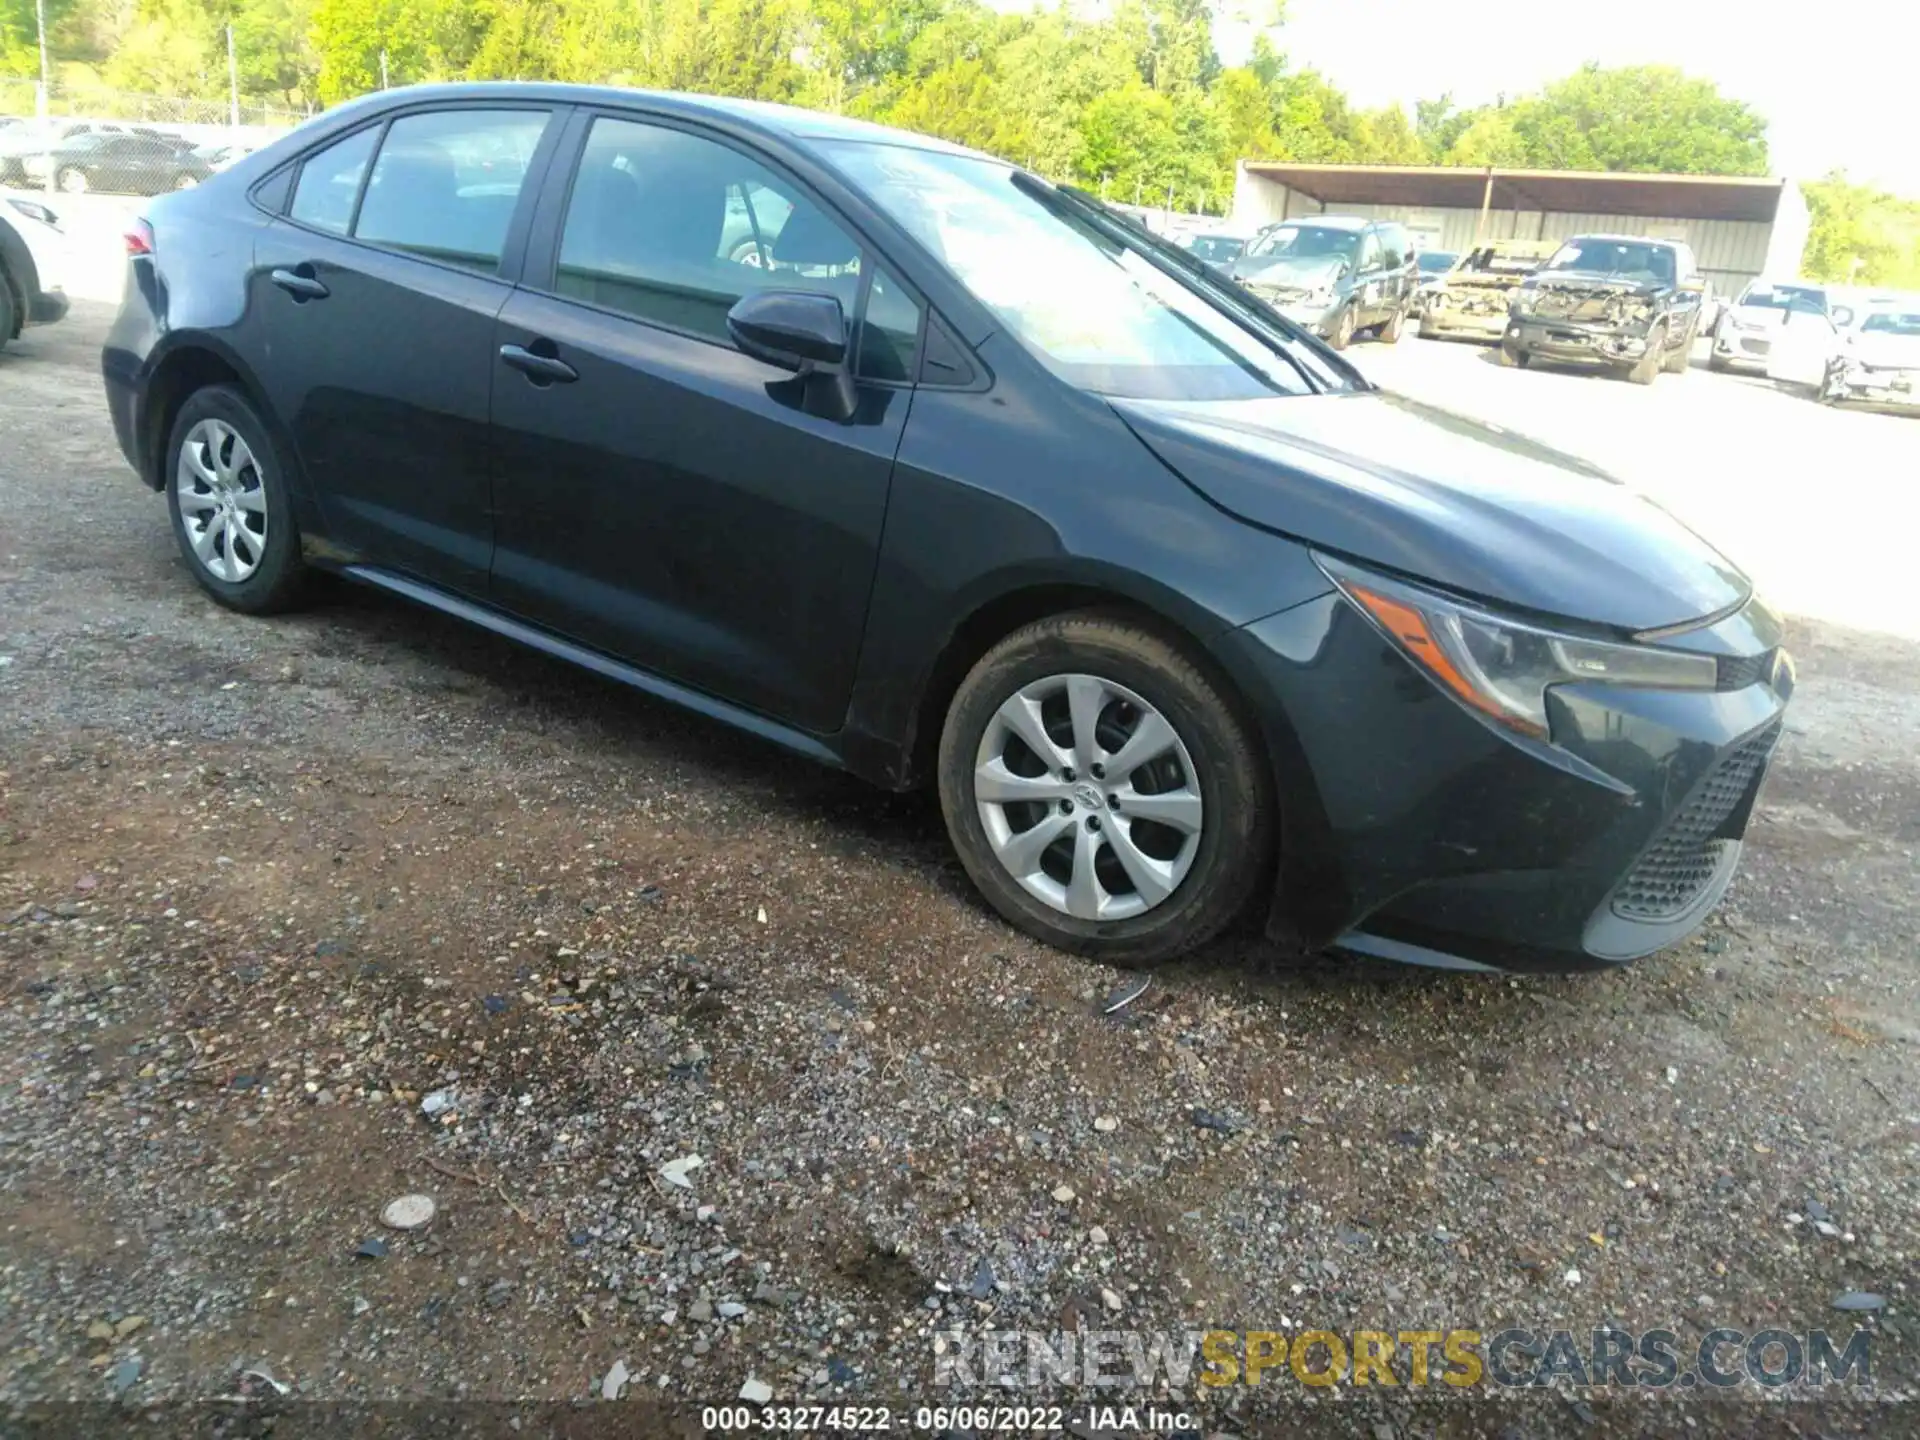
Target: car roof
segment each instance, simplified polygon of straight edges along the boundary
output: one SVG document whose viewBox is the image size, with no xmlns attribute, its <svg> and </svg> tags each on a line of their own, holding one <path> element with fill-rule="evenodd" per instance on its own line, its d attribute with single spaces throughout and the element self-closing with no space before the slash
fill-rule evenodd
<svg viewBox="0 0 1920 1440">
<path fill-rule="evenodd" d="M 377 92 L 338 109 L 375 112 L 397 105 L 437 101 L 511 100 L 583 105 L 632 106 L 638 104 L 661 113 L 723 120 L 806 146 L 823 142 L 860 141 L 985 159 L 1004 166 L 1005 161 L 928 136 L 842 116 L 763 101 L 631 88 L 539 82 L 495 81 L 421 85 Z"/>
<path fill-rule="evenodd" d="M 1687 241 L 1672 238 L 1624 233 L 1604 232 L 1585 232 L 1568 237 L 1567 243 L 1592 240 L 1640 243 L 1689 249 Z"/>
</svg>

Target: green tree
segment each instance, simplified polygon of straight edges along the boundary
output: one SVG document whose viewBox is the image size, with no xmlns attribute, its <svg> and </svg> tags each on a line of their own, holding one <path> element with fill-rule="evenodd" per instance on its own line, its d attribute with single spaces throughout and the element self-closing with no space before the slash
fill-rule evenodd
<svg viewBox="0 0 1920 1440">
<path fill-rule="evenodd" d="M 1833 172 L 1820 181 L 1803 183 L 1801 188 L 1810 212 L 1809 236 L 1803 259 L 1803 272 L 1812 279 L 1902 288 L 1920 288 L 1920 203 L 1849 181 L 1844 172 Z"/>
<path fill-rule="evenodd" d="M 271 97 L 288 106 L 313 98 L 320 64 L 308 37 L 313 22 L 313 0 L 240 0 L 228 15 L 233 35 L 240 90 L 251 97 Z"/>
<path fill-rule="evenodd" d="M 102 78 L 114 89 L 158 96 L 210 98 L 227 92 L 224 40 L 219 24 L 198 0 L 143 0 L 136 18 L 103 70 Z"/>
<path fill-rule="evenodd" d="M 1672 66 L 1643 66 L 1609 69 L 1590 64 L 1569 77 L 1547 86 L 1539 97 L 1515 105 L 1514 124 L 1536 166 L 1701 174 L 1765 174 L 1767 169 L 1766 122 L 1745 103 L 1722 95 L 1710 81 L 1687 76 Z"/>
</svg>

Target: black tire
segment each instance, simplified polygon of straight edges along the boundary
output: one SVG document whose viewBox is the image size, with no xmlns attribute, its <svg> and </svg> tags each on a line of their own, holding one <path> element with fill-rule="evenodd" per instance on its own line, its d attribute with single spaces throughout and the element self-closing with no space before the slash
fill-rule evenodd
<svg viewBox="0 0 1920 1440">
<path fill-rule="evenodd" d="M 248 614 L 270 614 L 294 606 L 308 578 L 283 461 L 268 429 L 244 394 L 234 386 L 218 385 L 198 390 L 186 399 L 175 419 L 162 460 L 170 520 L 185 563 L 199 585 L 221 605 Z M 221 420 L 242 438 L 255 459 L 252 469 L 265 496 L 267 522 L 262 552 L 252 573 L 235 582 L 212 575 L 196 555 L 183 515 L 179 493 L 183 448 L 194 425 L 206 420 Z"/>
<path fill-rule="evenodd" d="M 55 186 L 64 194 L 84 194 L 93 188 L 90 177 L 82 170 L 77 167 L 63 167 L 55 174 Z"/>
<path fill-rule="evenodd" d="M 1499 344 L 1498 355 L 1498 362 L 1505 366 L 1525 368 L 1529 365 L 1531 358 L 1530 353 L 1516 344 L 1504 340 Z"/>
<path fill-rule="evenodd" d="M 1386 344 L 1396 344 L 1400 340 L 1404 326 L 1406 311 L 1396 307 L 1388 320 L 1377 329 L 1376 336 L 1379 341 Z"/>
<path fill-rule="evenodd" d="M 1353 341 L 1355 330 L 1355 318 L 1353 306 L 1343 309 L 1327 339 L 1327 343 L 1336 351 L 1344 351 Z"/>
<path fill-rule="evenodd" d="M 0 262 L 0 348 L 4 348 L 9 341 L 16 337 L 20 327 L 21 313 L 16 304 L 13 289 L 13 282 L 4 262 Z"/>
<path fill-rule="evenodd" d="M 1690 330 L 1682 343 L 1668 354 L 1663 361 L 1664 373 L 1675 374 L 1685 374 L 1690 367 L 1690 358 L 1696 332 Z"/>
<path fill-rule="evenodd" d="M 1146 966 L 1185 954 L 1211 940 L 1245 913 L 1260 886 L 1272 884 L 1275 813 L 1271 781 L 1252 729 L 1223 687 L 1179 645 L 1130 617 L 1100 610 L 1050 616 L 1010 634 L 981 658 L 961 684 L 948 710 L 939 748 L 938 789 L 950 836 L 966 869 L 988 902 L 1013 925 L 1047 944 L 1123 967 Z M 1047 904 L 1024 888 L 1002 864 L 991 847 L 974 794 L 976 761 L 988 725 L 1009 695 L 1050 676 L 1086 673 L 1128 688 L 1167 719 L 1189 754 L 1205 817 L 1191 867 L 1166 899 L 1133 918 L 1108 921 L 1078 919 Z"/>
<path fill-rule="evenodd" d="M 1636 385 L 1651 386 L 1662 369 L 1666 334 L 1665 326 L 1656 326 L 1647 339 L 1647 348 L 1641 357 L 1624 371 L 1625 378 Z"/>
<path fill-rule="evenodd" d="M 1726 373 L 1730 368 L 1727 362 L 1715 351 L 1710 352 L 1708 360 L 1708 368 L 1714 373 Z"/>
</svg>

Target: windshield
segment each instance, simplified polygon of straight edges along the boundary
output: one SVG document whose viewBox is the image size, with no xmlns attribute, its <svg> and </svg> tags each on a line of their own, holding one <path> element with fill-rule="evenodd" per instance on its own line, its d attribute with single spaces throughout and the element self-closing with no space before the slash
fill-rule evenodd
<svg viewBox="0 0 1920 1440">
<path fill-rule="evenodd" d="M 1861 326 L 1861 332 L 1891 334 L 1909 337 L 1920 337 L 1920 312 L 1876 312 L 1867 316 Z"/>
<path fill-rule="evenodd" d="M 1572 271 L 1617 276 L 1624 279 L 1672 283 L 1675 277 L 1674 253 L 1670 247 L 1652 242 L 1587 238 L 1569 241 L 1559 249 L 1543 268 L 1552 272 Z"/>
<path fill-rule="evenodd" d="M 1453 252 L 1420 252 L 1417 258 L 1418 269 L 1424 274 L 1437 274 L 1445 272 L 1452 267 L 1457 257 Z"/>
<path fill-rule="evenodd" d="M 1247 255 L 1255 257 L 1315 258 L 1334 257 L 1350 260 L 1359 252 L 1360 236 L 1356 231 L 1294 224 L 1283 224 L 1266 229 L 1247 246 Z"/>
<path fill-rule="evenodd" d="M 1756 285 L 1749 288 L 1737 304 L 1743 307 L 1782 310 L 1794 309 L 1803 310 L 1811 308 L 1824 312 L 1829 308 L 1825 292 L 1817 287 L 1790 285 Z"/>
<path fill-rule="evenodd" d="M 1185 248 L 1202 260 L 1216 263 L 1230 261 L 1238 257 L 1246 247 L 1246 241 L 1235 238 L 1212 236 L 1195 236 L 1185 242 Z"/>
<path fill-rule="evenodd" d="M 872 201 L 927 248 L 1034 354 L 1069 384 L 1114 398 L 1216 400 L 1312 392 L 1301 368 L 1310 369 L 1324 388 L 1345 388 L 1347 382 L 1277 325 L 1267 330 L 1250 313 L 1243 318 L 1201 291 L 1200 283 L 1153 253 L 1144 234 L 1138 241 L 1105 233 L 1093 220 L 1046 202 L 1015 184 L 1015 171 L 1000 162 L 899 146 L 841 141 L 828 146 L 840 167 Z"/>
</svg>

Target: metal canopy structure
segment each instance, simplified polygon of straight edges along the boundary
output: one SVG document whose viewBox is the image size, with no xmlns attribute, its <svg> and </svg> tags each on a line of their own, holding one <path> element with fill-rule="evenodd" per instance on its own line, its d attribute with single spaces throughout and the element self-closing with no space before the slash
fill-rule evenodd
<svg viewBox="0 0 1920 1440">
<path fill-rule="evenodd" d="M 1772 223 L 1778 214 L 1786 181 L 1776 178 L 1703 176 L 1641 173 L 1307 164 L 1246 160 L 1243 171 L 1280 184 L 1327 207 L 1346 205 L 1512 210 Z"/>
</svg>

